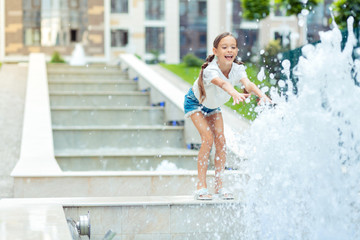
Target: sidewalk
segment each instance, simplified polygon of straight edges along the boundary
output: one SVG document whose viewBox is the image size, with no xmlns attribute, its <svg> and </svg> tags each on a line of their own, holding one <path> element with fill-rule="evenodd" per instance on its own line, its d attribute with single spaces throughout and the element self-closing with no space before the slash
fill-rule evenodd
<svg viewBox="0 0 360 240">
<path fill-rule="evenodd" d="M 0 198 L 4 198 L 13 197 L 13 179 L 10 174 L 18 160 L 20 156 L 21 139 L 26 88 L 27 70 L 27 66 L 15 64 L 3 64 L 0 70 L 0 130 L 1 134 L 0 139 Z"/>
</svg>

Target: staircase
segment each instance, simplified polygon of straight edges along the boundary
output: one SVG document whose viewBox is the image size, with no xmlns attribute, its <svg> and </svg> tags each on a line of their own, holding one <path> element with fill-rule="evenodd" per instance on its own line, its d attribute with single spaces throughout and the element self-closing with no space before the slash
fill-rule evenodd
<svg viewBox="0 0 360 240">
<path fill-rule="evenodd" d="M 136 77 L 129 78 L 127 72 L 122 72 L 119 68 L 96 65 L 91 65 L 87 67 L 76 67 L 48 64 L 47 73 L 52 124 L 51 123 L 55 160 L 61 169 L 38 171 L 32 166 L 30 172 L 26 162 L 17 165 L 14 192 L 14 197 L 22 198 L 71 197 L 173 196 L 192 195 L 195 188 L 197 176 L 197 157 L 198 151 L 185 148 L 184 126 L 168 124 L 174 119 L 168 119 L 164 108 L 169 109 L 170 104 L 163 107 L 157 102 L 150 102 L 151 92 L 147 89 L 139 89 L 139 83 Z M 225 184 L 230 181 L 245 182 L 247 178 L 246 174 L 235 171 L 227 171 L 224 177 Z M 214 170 L 208 170 L 208 187 L 213 190 L 214 184 Z M 43 165 L 39 162 L 38 169 L 42 169 Z"/>
<path fill-rule="evenodd" d="M 32 215 L 53 221 L 38 222 L 39 226 L 51 225 L 55 236 L 60 236 L 59 232 L 66 232 L 66 222 L 64 216 L 76 219 L 90 211 L 91 215 L 91 239 L 102 239 L 108 229 L 112 228 L 120 239 L 238 239 L 241 235 L 241 204 L 239 197 L 243 186 L 248 180 L 247 173 L 236 171 L 225 171 L 224 183 L 235 187 L 237 199 L 233 201 L 216 200 L 205 202 L 193 200 L 192 194 L 195 187 L 197 175 L 197 151 L 185 148 L 185 142 L 189 142 L 189 126 L 174 125 L 171 118 L 183 117 L 179 106 L 183 94 L 179 91 L 170 91 L 164 80 L 160 86 L 156 86 L 153 95 L 140 79 L 133 77 L 134 71 L 122 72 L 119 68 L 96 65 L 84 67 L 72 67 L 65 65 L 48 65 L 46 70 L 44 56 L 37 54 L 31 56 L 24 126 L 21 157 L 12 173 L 14 177 L 14 199 L 10 199 L 14 211 L 5 215 L 13 217 L 18 208 L 25 210 L 16 219 L 32 219 Z M 168 95 L 165 105 L 152 102 L 160 99 L 156 93 L 161 86 Z M 214 171 L 209 169 L 207 182 L 209 189 L 213 190 Z M 156 75 L 147 70 L 147 80 L 160 80 Z M 136 63 L 137 73 L 144 74 L 140 63 Z M 50 97 L 51 120 L 50 120 L 48 96 Z M 70 240 L 69 235 L 63 239 Z"/>
<path fill-rule="evenodd" d="M 164 161 L 175 164 L 179 169 L 196 170 L 196 161 L 197 151 L 185 149 L 184 134 L 184 126 L 168 126 L 165 121 L 164 107 L 158 106 L 151 106 L 148 88 L 144 90 L 139 89 L 137 81 L 129 79 L 126 73 L 115 67 L 98 66 L 82 67 L 60 67 L 48 65 L 48 76 L 55 154 L 55 158 L 63 171 L 144 171 L 154 170 Z"/>
</svg>

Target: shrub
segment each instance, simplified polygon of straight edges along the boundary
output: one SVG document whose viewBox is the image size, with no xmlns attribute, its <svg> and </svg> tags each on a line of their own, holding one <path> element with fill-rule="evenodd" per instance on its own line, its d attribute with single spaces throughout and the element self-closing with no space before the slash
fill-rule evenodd
<svg viewBox="0 0 360 240">
<path fill-rule="evenodd" d="M 65 63 L 65 61 L 61 56 L 59 52 L 55 51 L 52 56 L 52 57 L 50 61 L 52 63 Z"/>
<path fill-rule="evenodd" d="M 204 61 L 193 54 L 191 53 L 186 54 L 183 58 L 183 61 L 187 67 L 201 67 L 204 62 Z"/>
</svg>

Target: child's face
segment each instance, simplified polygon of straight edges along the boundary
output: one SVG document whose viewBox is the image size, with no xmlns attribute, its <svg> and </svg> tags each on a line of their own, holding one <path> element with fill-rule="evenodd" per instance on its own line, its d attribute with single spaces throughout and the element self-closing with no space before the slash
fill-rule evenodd
<svg viewBox="0 0 360 240">
<path fill-rule="evenodd" d="M 238 53 L 238 49 L 236 43 L 236 39 L 232 36 L 227 36 L 220 40 L 218 47 L 213 49 L 214 54 L 218 57 L 218 61 L 219 61 L 226 64 L 232 64 L 232 63 L 237 55 Z"/>
</svg>

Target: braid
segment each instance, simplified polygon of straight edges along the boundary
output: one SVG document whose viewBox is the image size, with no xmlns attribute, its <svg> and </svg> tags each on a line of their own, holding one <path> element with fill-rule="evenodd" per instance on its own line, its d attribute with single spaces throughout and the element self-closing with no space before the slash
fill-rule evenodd
<svg viewBox="0 0 360 240">
<path fill-rule="evenodd" d="M 205 61 L 201 67 L 201 69 L 199 77 L 198 85 L 200 94 L 200 98 L 199 100 L 200 104 L 205 100 L 206 96 L 205 87 L 204 88 L 203 77 L 203 72 L 204 70 L 213 59 L 214 59 L 215 55 L 213 54 L 207 57 Z"/>
<path fill-rule="evenodd" d="M 245 63 L 239 60 L 241 59 L 237 56 L 237 58 L 236 56 L 233 62 L 239 65 L 243 65 Z"/>
</svg>

